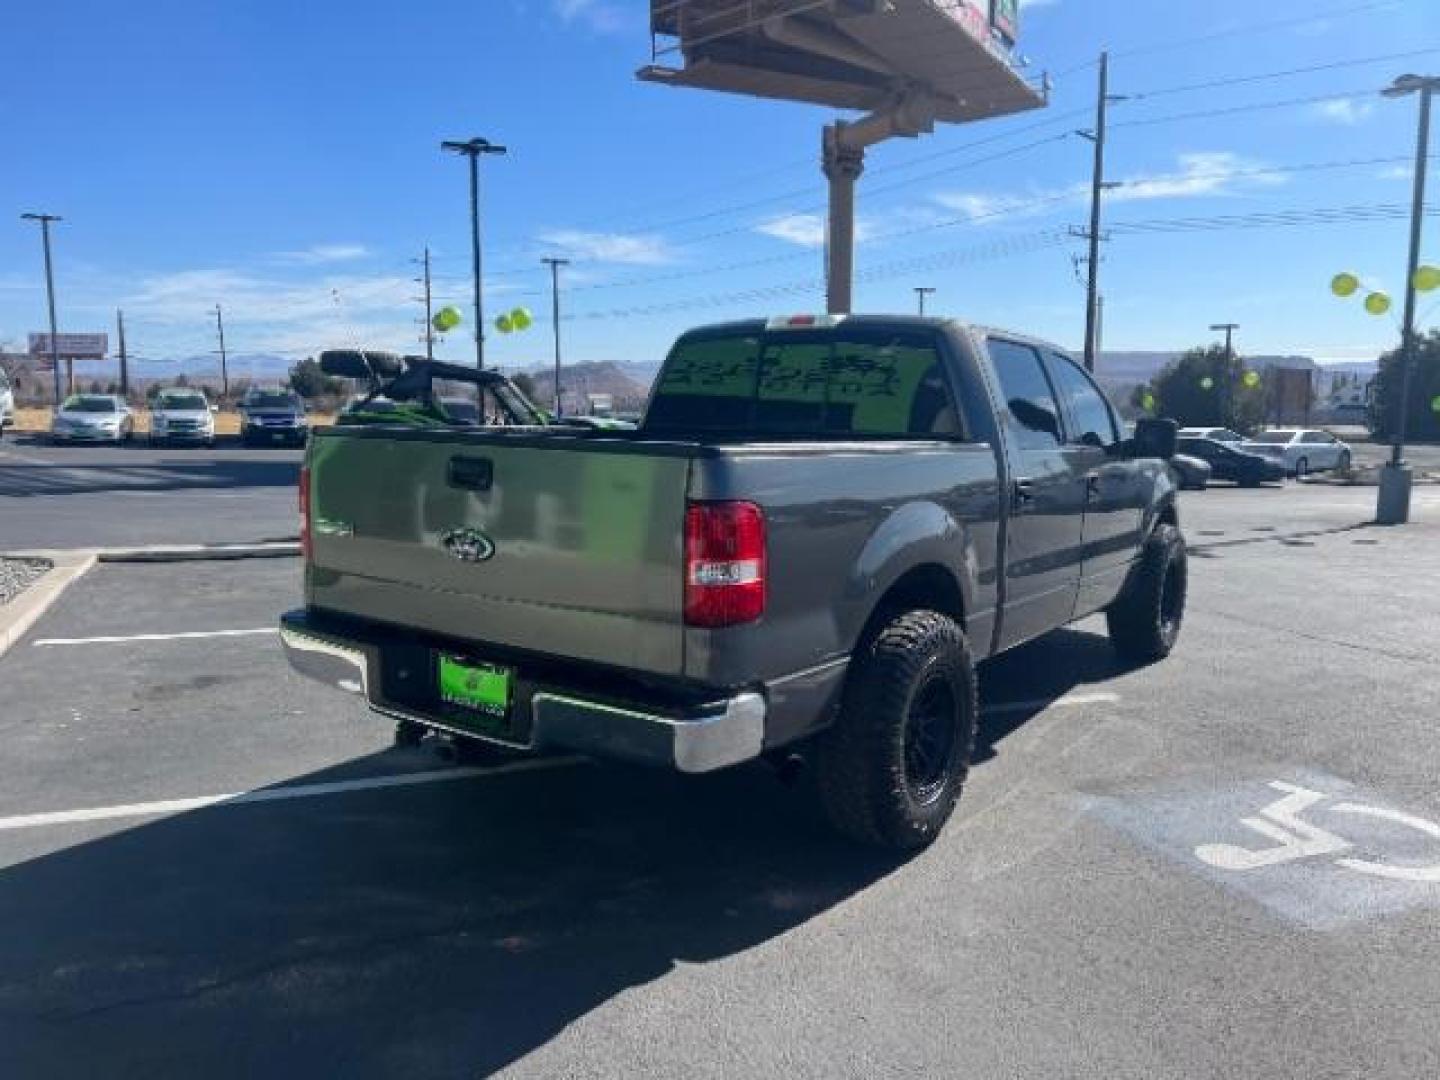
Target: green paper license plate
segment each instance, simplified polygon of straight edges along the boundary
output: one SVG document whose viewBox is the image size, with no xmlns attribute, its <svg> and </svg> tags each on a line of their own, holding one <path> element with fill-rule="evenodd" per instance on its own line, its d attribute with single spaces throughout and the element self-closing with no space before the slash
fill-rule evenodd
<svg viewBox="0 0 1440 1080">
<path fill-rule="evenodd" d="M 511 669 L 475 662 L 440 653 L 438 667 L 439 691 L 442 702 L 476 711 L 490 717 L 503 718 L 508 714 L 511 696 L 512 674 Z"/>
</svg>

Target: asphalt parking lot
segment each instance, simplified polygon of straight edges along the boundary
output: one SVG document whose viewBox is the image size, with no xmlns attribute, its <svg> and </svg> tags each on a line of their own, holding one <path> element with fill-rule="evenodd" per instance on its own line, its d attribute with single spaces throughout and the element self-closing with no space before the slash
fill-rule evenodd
<svg viewBox="0 0 1440 1080">
<path fill-rule="evenodd" d="M 1367 528 L 1374 490 L 1289 485 L 1277 492 L 1222 489 L 1186 496 L 1181 509 L 1194 553 L 1189 613 L 1181 646 L 1167 663 L 1132 671 L 1116 666 L 1097 620 L 1049 636 L 982 669 L 984 724 L 972 779 L 953 823 L 934 848 L 906 862 L 881 859 L 832 839 L 807 799 L 759 766 L 693 779 L 564 759 L 457 772 L 428 749 L 392 750 L 386 723 L 287 671 L 270 627 L 298 595 L 297 561 L 101 566 L 79 581 L 0 663 L 0 1004 L 0 1076 L 249 1076 L 260 1075 L 772 1076 L 1413 1077 L 1440 1073 L 1440 796 L 1434 787 L 1440 659 L 1440 488 L 1417 489 L 1414 526 Z"/>
<path fill-rule="evenodd" d="M 171 544 L 237 543 L 292 538 L 297 531 L 295 491 L 302 450 L 242 447 L 228 439 L 215 449 L 185 446 L 149 447 L 141 439 L 127 445 L 50 446 L 40 437 L 8 433 L 0 446 L 0 551 Z"/>
</svg>

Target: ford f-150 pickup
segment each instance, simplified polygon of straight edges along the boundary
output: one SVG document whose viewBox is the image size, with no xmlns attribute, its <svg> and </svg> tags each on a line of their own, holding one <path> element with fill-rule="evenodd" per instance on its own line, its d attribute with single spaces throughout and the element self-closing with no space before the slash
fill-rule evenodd
<svg viewBox="0 0 1440 1080">
<path fill-rule="evenodd" d="M 1104 611 L 1115 648 L 1136 663 L 1164 658 L 1176 642 L 1186 599 L 1186 555 L 1167 458 L 1175 451 L 1174 423 L 1142 419 L 1127 439 L 1111 405 L 1084 369 L 1058 347 L 1021 335 L 948 320 L 884 316 L 799 316 L 714 325 L 684 333 L 667 357 L 637 431 L 590 431 L 522 423 L 482 427 L 446 423 L 432 382 L 462 369 L 387 357 L 385 396 L 416 408 L 313 433 L 300 483 L 306 606 L 281 617 L 281 641 L 295 669 L 362 698 L 409 733 L 428 729 L 525 752 L 564 750 L 704 772 L 759 758 L 807 761 L 830 820 L 852 838 L 901 850 L 929 843 L 951 815 L 966 775 L 977 722 L 975 664 L 1075 620 Z M 377 371 L 374 353 L 330 353 L 327 371 Z"/>
</svg>

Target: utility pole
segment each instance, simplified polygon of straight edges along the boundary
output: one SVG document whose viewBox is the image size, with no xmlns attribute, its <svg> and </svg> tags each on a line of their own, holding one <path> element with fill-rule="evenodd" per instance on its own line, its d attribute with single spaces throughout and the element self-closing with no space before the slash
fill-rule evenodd
<svg viewBox="0 0 1440 1080">
<path fill-rule="evenodd" d="M 1233 332 L 1238 329 L 1240 324 L 1233 323 L 1210 324 L 1210 331 L 1225 331 L 1225 344 L 1227 364 L 1234 359 L 1233 343 Z"/>
<path fill-rule="evenodd" d="M 1223 331 L 1225 335 L 1225 364 L 1224 375 L 1220 384 L 1221 415 L 1219 421 L 1222 426 L 1229 426 L 1228 404 L 1233 394 L 1233 386 L 1231 380 L 1231 369 L 1234 361 L 1233 334 L 1239 327 L 1238 323 L 1225 323 L 1211 324 L 1209 328 L 1213 332 Z"/>
<path fill-rule="evenodd" d="M 479 197 L 479 159 L 482 154 L 502 155 L 508 153 L 505 146 L 494 144 L 485 139 L 476 137 L 466 141 L 447 140 L 442 142 L 441 149 L 466 156 L 469 160 L 472 249 L 473 296 L 477 369 L 484 369 L 484 325 L 482 308 L 481 243 Z"/>
<path fill-rule="evenodd" d="M 1090 219 L 1088 232 L 1082 234 L 1088 241 L 1088 258 L 1086 324 L 1084 348 L 1085 369 L 1095 371 L 1098 347 L 1099 298 L 1099 246 L 1102 239 L 1101 226 L 1102 197 L 1104 192 L 1119 185 L 1105 183 L 1105 152 L 1107 129 L 1108 105 L 1124 99 L 1108 93 L 1108 52 L 1102 52 L 1099 61 L 1099 85 L 1095 127 L 1093 131 L 1080 131 L 1076 133 L 1093 142 L 1094 148 Z"/>
<path fill-rule="evenodd" d="M 432 304 L 432 288 L 430 252 L 427 244 L 422 258 L 423 272 L 422 280 L 424 289 L 423 301 L 425 310 L 424 323 L 425 327 L 424 338 L 427 360 L 434 360 L 434 332 Z"/>
<path fill-rule="evenodd" d="M 1440 77 L 1429 77 L 1407 74 L 1398 78 L 1382 92 L 1385 97 L 1398 98 L 1417 92 L 1420 96 L 1419 125 L 1414 173 L 1414 187 L 1402 338 L 1401 383 L 1399 410 L 1390 462 L 1382 472 L 1377 508 L 1377 522 L 1381 524 L 1400 524 L 1409 521 L 1411 486 L 1411 474 L 1404 461 L 1404 447 L 1407 429 L 1411 377 L 1416 358 L 1416 332 L 1415 327 L 1417 288 L 1415 279 L 1419 264 L 1428 164 L 1432 96 L 1440 86 Z"/>
<path fill-rule="evenodd" d="M 221 363 L 222 389 L 221 401 L 227 400 L 229 395 L 228 382 L 228 359 L 226 349 L 223 324 L 223 316 L 221 306 L 217 303 L 215 311 L 219 344 L 219 354 Z"/>
<path fill-rule="evenodd" d="M 559 274 L 560 267 L 569 265 L 569 260 L 561 258 L 547 257 L 540 260 L 550 268 L 552 280 L 552 318 L 554 349 L 554 414 L 557 419 L 563 416 L 561 385 L 561 376 L 562 364 L 561 360 Z"/>
<path fill-rule="evenodd" d="M 117 309 L 117 327 L 119 366 L 119 376 L 121 395 L 128 399 L 129 392 L 128 361 L 123 315 L 123 310 Z"/>
<path fill-rule="evenodd" d="M 55 406 L 58 411 L 62 398 L 58 346 L 58 337 L 52 263 L 50 236 L 50 223 L 64 220 L 59 216 L 46 213 L 27 212 L 21 215 L 22 219 L 40 222 L 41 226 L 46 280 L 50 338 L 50 356 L 53 374 L 53 384 L 55 400 Z"/>
<path fill-rule="evenodd" d="M 920 317 L 925 317 L 926 296 L 936 293 L 936 288 L 932 287 L 914 287 L 913 290 L 916 293 L 918 302 L 918 313 Z"/>
</svg>

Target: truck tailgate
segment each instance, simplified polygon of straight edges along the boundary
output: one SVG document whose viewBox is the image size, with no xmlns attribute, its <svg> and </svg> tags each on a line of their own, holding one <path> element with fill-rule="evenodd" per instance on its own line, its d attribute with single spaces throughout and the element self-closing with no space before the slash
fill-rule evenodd
<svg viewBox="0 0 1440 1080">
<path fill-rule="evenodd" d="M 655 454 L 633 443 L 549 435 L 411 432 L 374 429 L 316 434 L 309 453 L 313 544 L 307 580 L 308 602 L 313 606 L 466 640 L 558 655 L 656 674 L 679 675 L 683 666 L 683 529 L 690 460 L 672 446 Z"/>
</svg>

